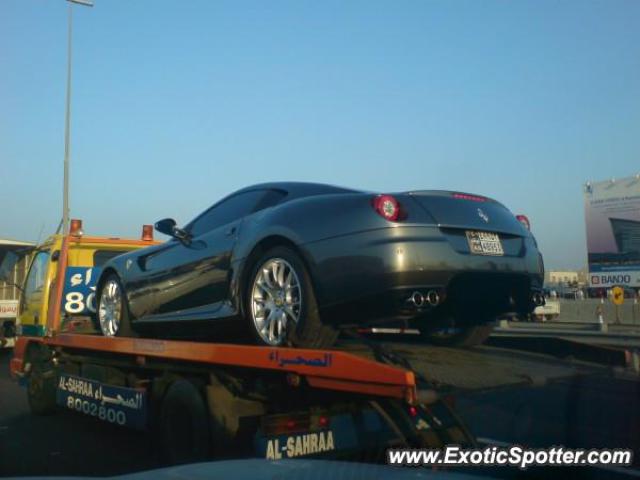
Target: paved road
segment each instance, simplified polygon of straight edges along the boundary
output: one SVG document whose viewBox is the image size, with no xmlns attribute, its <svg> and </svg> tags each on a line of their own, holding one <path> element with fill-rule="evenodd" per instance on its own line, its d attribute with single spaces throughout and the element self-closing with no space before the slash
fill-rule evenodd
<svg viewBox="0 0 640 480">
<path fill-rule="evenodd" d="M 0 476 L 55 475 L 86 475 L 97 476 L 112 475 L 152 468 L 159 464 L 147 436 L 137 432 L 122 429 L 70 412 L 61 412 L 45 417 L 35 417 L 30 414 L 25 389 L 16 384 L 9 376 L 8 367 L 10 351 L 0 351 Z"/>
</svg>

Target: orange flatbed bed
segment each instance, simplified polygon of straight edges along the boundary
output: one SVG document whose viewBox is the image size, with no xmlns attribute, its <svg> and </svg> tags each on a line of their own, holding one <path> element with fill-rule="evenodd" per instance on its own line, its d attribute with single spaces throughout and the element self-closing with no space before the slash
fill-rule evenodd
<svg viewBox="0 0 640 480">
<path fill-rule="evenodd" d="M 115 356 L 133 356 L 139 364 L 144 364 L 146 358 L 181 361 L 214 366 L 227 366 L 275 371 L 297 375 L 305 379 L 310 386 L 316 388 L 401 399 L 413 404 L 417 402 L 416 378 L 413 372 L 384 364 L 343 351 L 284 348 L 155 339 L 115 337 L 81 334 L 62 333 L 49 337 L 19 337 L 14 348 L 14 355 L 10 363 L 11 373 L 16 378 L 24 373 L 26 348 L 32 341 L 56 349 L 83 351 L 106 352 Z"/>
</svg>

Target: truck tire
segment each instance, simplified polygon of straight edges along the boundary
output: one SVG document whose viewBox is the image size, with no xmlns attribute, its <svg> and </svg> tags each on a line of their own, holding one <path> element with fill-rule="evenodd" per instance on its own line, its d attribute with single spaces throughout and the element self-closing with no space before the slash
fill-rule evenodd
<svg viewBox="0 0 640 480">
<path fill-rule="evenodd" d="M 421 331 L 422 338 L 427 342 L 436 345 L 454 347 L 472 347 L 482 344 L 492 333 L 494 326 L 483 324 L 481 325 L 458 327 L 454 333 L 443 334 L 442 332 L 430 330 L 425 331 Z"/>
<path fill-rule="evenodd" d="M 339 333 L 331 327 L 322 323 L 311 278 L 304 263 L 296 251 L 287 246 L 277 246 L 262 254 L 253 264 L 245 290 L 245 321 L 251 337 L 256 344 L 275 346 L 292 346 L 304 348 L 329 348 L 335 341 Z M 276 324 L 272 340 L 268 330 L 264 330 L 259 327 L 272 324 Z M 282 324 L 276 320 L 278 315 L 284 315 L 285 319 Z M 282 272 L 279 283 L 273 271 Z M 276 312 L 272 320 L 268 322 L 272 309 Z M 285 310 L 293 313 L 297 320 L 288 315 Z M 280 330 L 284 324 L 284 333 Z"/>
<path fill-rule="evenodd" d="M 160 446 L 163 461 L 171 465 L 203 461 L 210 457 L 211 451 L 210 417 L 203 396 L 192 382 L 180 379 L 173 382 L 169 387 L 162 401 L 158 425 Z"/>
<path fill-rule="evenodd" d="M 56 377 L 54 369 L 48 367 L 46 362 L 37 357 L 32 360 L 31 369 L 28 379 L 27 390 L 28 403 L 32 413 L 36 415 L 48 415 L 56 412 Z"/>
</svg>

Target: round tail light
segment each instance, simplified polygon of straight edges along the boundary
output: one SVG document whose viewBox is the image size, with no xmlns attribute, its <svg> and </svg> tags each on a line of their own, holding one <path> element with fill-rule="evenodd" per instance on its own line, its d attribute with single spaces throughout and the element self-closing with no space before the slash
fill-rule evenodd
<svg viewBox="0 0 640 480">
<path fill-rule="evenodd" d="M 392 196 L 387 194 L 377 195 L 373 200 L 373 207 L 376 212 L 381 216 L 387 220 L 392 221 L 397 221 L 400 215 L 400 205 L 398 201 Z"/>
<path fill-rule="evenodd" d="M 529 230 L 530 232 L 531 228 L 530 222 L 527 216 L 523 215 L 516 215 L 516 219 L 528 230 Z"/>
</svg>

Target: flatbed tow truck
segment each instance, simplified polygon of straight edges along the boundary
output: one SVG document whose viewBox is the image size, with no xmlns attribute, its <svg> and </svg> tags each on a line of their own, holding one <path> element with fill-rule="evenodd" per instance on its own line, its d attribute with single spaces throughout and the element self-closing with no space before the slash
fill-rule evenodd
<svg viewBox="0 0 640 480">
<path fill-rule="evenodd" d="M 60 331 L 60 308 L 49 308 L 44 336 L 19 336 L 10 365 L 12 375 L 26 385 L 29 403 L 33 414 L 48 414 L 60 407 L 83 413 L 107 422 L 150 432 L 164 461 L 169 464 L 193 462 L 209 458 L 258 457 L 274 459 L 308 456 L 381 461 L 388 447 L 438 448 L 448 444 L 475 446 L 478 442 L 452 408 L 450 400 L 457 392 L 499 389 L 519 385 L 542 385 L 572 376 L 611 372 L 612 364 L 627 376 L 634 361 L 628 352 L 580 346 L 566 361 L 538 353 L 491 346 L 462 349 L 437 347 L 417 343 L 383 342 L 359 335 L 339 342 L 333 350 L 300 349 L 141 338 L 110 337 Z M 56 278 L 64 278 L 69 241 L 63 242 Z M 60 306 L 62 282 L 52 285 L 53 304 Z"/>
</svg>

